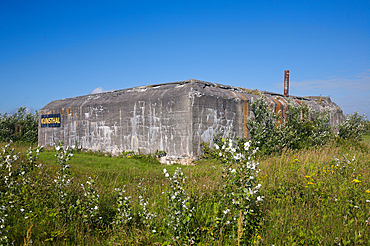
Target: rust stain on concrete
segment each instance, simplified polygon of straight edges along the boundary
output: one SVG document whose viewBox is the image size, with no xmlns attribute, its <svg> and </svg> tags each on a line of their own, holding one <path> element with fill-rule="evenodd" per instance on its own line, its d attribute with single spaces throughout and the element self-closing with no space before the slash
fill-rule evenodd
<svg viewBox="0 0 370 246">
<path fill-rule="evenodd" d="M 282 124 L 283 112 L 283 108 L 281 102 L 272 97 L 269 99 L 273 100 L 276 105 L 276 110 L 275 112 L 280 115 L 280 116 L 277 122 L 277 125 L 281 125 Z"/>
<path fill-rule="evenodd" d="M 248 138 L 248 128 L 247 121 L 249 114 L 248 106 L 248 102 L 246 98 L 240 93 L 237 92 L 239 96 L 243 99 L 243 118 L 244 122 L 243 126 L 244 132 L 244 137 L 247 138 Z"/>
</svg>

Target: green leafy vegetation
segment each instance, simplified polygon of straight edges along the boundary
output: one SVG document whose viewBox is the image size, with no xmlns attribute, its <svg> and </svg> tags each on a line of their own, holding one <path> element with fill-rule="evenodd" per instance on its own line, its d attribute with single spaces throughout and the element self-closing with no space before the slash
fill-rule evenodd
<svg viewBox="0 0 370 246">
<path fill-rule="evenodd" d="M 367 245 L 370 239 L 369 235 L 370 201 L 370 183 L 368 178 L 370 173 L 369 162 L 369 143 L 367 143 L 367 150 L 363 151 L 353 147 L 340 146 L 333 144 L 307 150 L 295 151 L 289 150 L 284 152 L 280 155 L 272 156 L 261 161 L 261 173 L 262 191 L 265 196 L 264 210 L 265 214 L 262 224 L 263 229 L 261 235 L 263 245 L 294 245 Z"/>
<path fill-rule="evenodd" d="M 106 245 L 110 244 L 125 245 L 177 245 L 203 244 L 212 245 L 269 245 L 296 244 L 342 245 L 365 244 L 370 240 L 368 232 L 370 213 L 370 162 L 370 138 L 365 134 L 364 148 L 349 147 L 333 142 L 323 146 L 300 150 L 285 150 L 280 154 L 264 156 L 243 163 L 251 168 L 243 167 L 239 161 L 238 145 L 245 150 L 249 142 L 232 142 L 231 149 L 227 138 L 218 143 L 219 149 L 230 150 L 214 152 L 219 157 L 212 159 L 202 159 L 195 166 L 163 165 L 143 159 L 120 157 L 99 156 L 57 146 L 55 150 L 28 149 L 19 145 L 12 151 L 12 145 L 1 148 L 1 230 L 2 244 L 23 244 L 27 238 L 35 245 Z M 239 211 L 248 212 L 244 218 Z M 221 158 L 225 158 L 231 162 L 224 162 Z"/>
<path fill-rule="evenodd" d="M 327 111 L 319 112 L 313 112 L 306 104 L 302 103 L 302 105 L 292 103 L 288 103 L 284 118 L 281 117 L 281 112 L 274 114 L 272 110 L 268 107 L 266 100 L 262 97 L 251 103 L 251 105 L 254 117 L 248 118 L 248 125 L 251 138 L 251 145 L 259 148 L 262 155 L 276 152 L 280 153 L 285 149 L 301 149 L 324 145 L 331 141 L 344 142 L 355 144 L 359 143 L 362 139 L 366 131 L 369 131 L 369 121 L 365 117 L 360 115 L 356 112 L 351 115 L 347 115 L 344 122 L 332 129 L 329 125 L 330 115 Z"/>
<path fill-rule="evenodd" d="M 357 115 L 347 116 L 346 122 L 340 127 L 343 133 L 333 134 L 326 124 L 328 118 L 324 115 L 316 115 L 313 121 L 295 115 L 309 113 L 309 109 L 304 106 L 290 108 L 291 118 L 285 121 L 293 125 L 289 128 L 282 122 L 276 127 L 278 119 L 261 105 L 259 114 L 255 105 L 256 124 L 250 126 L 256 135 L 249 140 L 215 137 L 213 147 L 204 144 L 204 157 L 191 166 L 162 165 L 156 158 L 166 154 L 158 151 L 155 155 L 127 152 L 115 157 L 99 152 L 86 152 L 58 143 L 52 149 L 28 148 L 26 144 L 2 144 L 0 151 L 0 245 L 311 245 L 366 245 L 370 240 L 370 178 L 370 136 L 366 131 L 369 122 Z M 279 134 L 283 131 L 290 133 L 288 137 L 279 140 L 271 136 L 271 132 Z"/>
<path fill-rule="evenodd" d="M 370 129 L 369 126 L 370 125 L 363 115 L 359 115 L 356 111 L 353 115 L 348 115 L 343 123 L 339 125 L 339 129 L 338 136 L 339 137 L 343 139 L 348 139 L 352 141 L 358 142 L 362 140 L 363 135 L 368 131 L 368 133 Z"/>
<path fill-rule="evenodd" d="M 17 112 L 12 115 L 8 115 L 6 112 L 4 115 L 0 114 L 0 142 L 7 142 L 11 141 L 16 142 L 37 143 L 38 139 L 38 113 L 33 114 L 29 113 L 26 113 L 26 107 L 20 107 Z"/>
</svg>

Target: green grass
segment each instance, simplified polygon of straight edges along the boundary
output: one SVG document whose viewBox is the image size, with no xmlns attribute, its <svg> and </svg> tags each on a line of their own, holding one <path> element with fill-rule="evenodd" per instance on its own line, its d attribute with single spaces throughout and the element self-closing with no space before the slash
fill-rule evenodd
<svg viewBox="0 0 370 246">
<path fill-rule="evenodd" d="M 262 222 L 252 241 L 256 245 L 366 245 L 370 240 L 369 222 L 370 212 L 370 178 L 370 135 L 365 135 L 364 140 L 360 145 L 352 145 L 351 143 L 331 144 L 306 150 L 294 151 L 287 150 L 280 154 L 260 158 L 260 181 L 262 185 L 261 191 L 264 196 Z M 80 217 L 71 218 L 69 222 L 58 215 L 59 210 L 54 208 L 56 194 L 52 187 L 53 180 L 59 167 L 56 160 L 54 151 L 48 150 L 40 154 L 39 162 L 44 164 L 44 171 L 36 174 L 37 182 L 34 187 L 38 187 L 33 195 L 27 198 L 37 214 L 30 219 L 23 219 L 24 214 L 17 211 L 11 216 L 16 223 L 10 235 L 15 241 L 15 245 L 23 244 L 29 227 L 34 245 L 116 245 L 169 245 L 172 241 L 163 224 L 166 215 L 166 199 L 163 193 L 168 190 L 169 182 L 164 178 L 163 167 L 172 174 L 179 165 L 163 165 L 154 159 L 143 155 L 132 158 L 112 157 L 96 154 L 76 152 L 70 162 L 74 180 L 71 189 L 74 195 L 82 194 L 79 184 L 87 182 L 89 176 L 95 180 L 97 189 L 100 195 L 101 216 L 105 224 L 96 225 L 92 231 L 82 222 Z M 227 245 L 236 244 L 235 240 L 220 235 L 215 239 L 211 226 L 215 205 L 218 201 L 214 195 L 221 188 L 217 185 L 220 178 L 222 164 L 214 160 L 200 160 L 193 166 L 180 166 L 188 177 L 186 190 L 193 196 L 197 210 L 194 227 L 200 227 L 201 245 Z M 132 196 L 133 210 L 138 211 L 138 196 L 142 195 L 150 198 L 149 209 L 158 214 L 154 220 L 157 230 L 156 234 L 141 226 L 132 226 L 113 230 L 111 222 L 115 212 L 117 198 L 114 188 L 122 187 L 127 184 L 127 195 Z M 15 146 L 17 151 L 25 152 L 27 146 L 19 144 Z M 343 158 L 347 153 L 350 160 L 355 156 L 356 160 L 350 163 Z M 339 159 L 342 169 L 336 166 L 335 157 Z M 137 189 L 139 183 L 146 187 L 145 191 Z M 25 160 L 25 154 L 21 154 L 21 159 Z M 352 182 L 357 179 L 362 182 Z"/>
<path fill-rule="evenodd" d="M 107 213 L 105 215 L 107 220 L 111 219 L 113 213 L 114 213 L 112 205 L 116 203 L 116 195 L 113 188 L 120 188 L 126 184 L 127 196 L 132 196 L 133 210 L 137 211 L 139 194 L 150 198 L 150 208 L 157 213 L 156 223 L 161 224 L 167 214 L 165 210 L 166 206 L 166 197 L 162 194 L 168 189 L 169 185 L 163 174 L 163 169 L 166 168 L 170 173 L 174 173 L 177 167 L 181 167 L 188 178 L 188 191 L 196 193 L 199 199 L 206 199 L 213 190 L 215 190 L 220 171 L 214 168 L 220 168 L 221 164 L 216 161 L 202 160 L 198 161 L 196 165 L 191 166 L 169 165 L 163 165 L 153 158 L 148 158 L 143 155 L 132 158 L 112 157 L 81 152 L 76 152 L 73 156 L 70 162 L 71 166 L 70 170 L 75 179 L 74 183 L 84 183 L 90 176 L 94 178 L 101 197 L 101 209 Z M 132 240 L 138 240 L 138 245 L 143 245 L 157 241 L 164 242 L 167 238 L 162 235 L 151 235 L 142 228 L 138 231 L 134 229 L 131 233 Z M 40 154 L 40 161 L 51 173 L 56 172 L 59 168 L 56 160 L 54 151 L 46 151 Z M 126 231 L 118 233 L 120 235 L 111 235 L 115 242 L 126 241 L 128 236 Z M 104 233 L 104 236 L 98 235 L 91 235 L 92 242 L 98 238 L 100 243 L 103 245 L 109 241 Z M 138 185 L 140 182 L 146 189 L 144 194 L 138 192 Z M 136 244 L 129 240 L 130 244 Z M 108 236 L 112 232 L 107 232 Z"/>
<path fill-rule="evenodd" d="M 370 161 L 368 148 L 365 152 L 355 148 L 347 148 L 331 145 L 307 151 L 288 151 L 279 156 L 271 157 L 261 161 L 263 192 L 266 196 L 264 221 L 261 230 L 262 244 L 267 245 L 273 244 L 282 245 L 330 245 L 365 245 L 370 240 L 368 223 L 370 203 L 365 201 L 370 200 L 370 194 L 366 192 L 370 187 Z M 333 157 L 340 159 L 341 167 L 337 167 Z M 355 156 L 356 160 L 352 162 L 343 160 L 347 153 L 349 161 Z M 352 182 L 359 179 L 360 183 Z"/>
<path fill-rule="evenodd" d="M 370 145 L 370 133 L 368 133 L 363 136 L 364 140 L 363 142 L 366 144 Z"/>
</svg>

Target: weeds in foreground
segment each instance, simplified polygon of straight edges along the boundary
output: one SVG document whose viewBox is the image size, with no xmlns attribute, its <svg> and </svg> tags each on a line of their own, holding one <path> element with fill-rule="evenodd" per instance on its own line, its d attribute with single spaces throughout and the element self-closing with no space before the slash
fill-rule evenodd
<svg viewBox="0 0 370 246">
<path fill-rule="evenodd" d="M 27 150 L 26 155 L 19 154 L 8 145 L 1 150 L 1 236 L 3 245 L 12 244 L 19 245 L 26 242 L 30 245 L 65 244 L 96 245 L 100 244 L 127 245 L 205 245 L 244 245 L 249 244 L 274 245 L 365 245 L 369 240 L 370 182 L 368 178 L 370 173 L 369 150 L 343 147 L 333 144 L 299 151 L 285 150 L 279 155 L 266 156 L 257 160 L 253 158 L 253 149 L 247 141 L 220 140 L 212 153 L 220 160 L 201 161 L 197 166 L 186 167 L 168 166 L 163 174 L 163 166 L 150 164 L 137 164 L 133 157 L 131 166 L 125 163 L 124 175 L 119 176 L 119 166 L 111 174 L 105 169 L 83 169 L 83 176 L 74 165 L 67 168 L 68 174 L 63 181 L 54 181 L 63 177 L 63 168 L 80 155 L 87 157 L 82 153 L 74 153 L 72 158 L 66 148 L 54 149 L 60 152 L 63 160 L 69 155 L 68 161 L 57 161 L 54 166 L 40 165 L 38 158 L 49 155 L 36 149 Z M 61 192 L 55 186 L 64 182 L 65 199 L 60 203 Z M 112 161 L 127 161 L 120 158 L 92 156 L 99 162 L 106 158 Z M 140 170 L 145 167 L 153 168 L 147 175 Z M 9 184 L 18 184 L 10 189 Z M 140 173 L 131 171 L 139 169 Z"/>
<path fill-rule="evenodd" d="M 173 175 L 170 178 L 170 176 L 166 169 L 162 169 L 166 178 L 170 181 L 170 187 L 166 193 L 167 197 L 167 207 L 168 215 L 166 219 L 166 225 L 172 236 L 172 238 L 178 242 L 189 241 L 186 243 L 194 244 L 195 242 L 194 234 L 196 233 L 191 225 L 192 221 L 194 218 L 195 211 L 194 203 L 195 201 L 190 198 L 184 189 L 186 185 L 186 177 L 183 172 L 181 168 L 177 168 Z"/>
<path fill-rule="evenodd" d="M 271 156 L 262 161 L 261 181 L 263 185 L 262 191 L 266 198 L 263 208 L 265 214 L 261 227 L 261 244 L 266 245 L 274 244 L 281 245 L 365 245 L 369 242 L 370 197 L 370 183 L 368 178 L 370 174 L 369 161 L 369 152 L 364 152 L 354 149 L 350 150 L 329 145 L 321 148 L 312 149 L 308 151 L 286 151 L 281 155 Z M 348 151 L 352 155 L 347 155 Z"/>
<path fill-rule="evenodd" d="M 116 188 L 115 205 L 116 210 L 113 215 L 105 216 L 101 203 L 100 192 L 95 185 L 95 179 L 89 177 L 87 181 L 80 183 L 70 170 L 70 160 L 73 156 L 73 148 L 65 147 L 60 143 L 55 145 L 55 152 L 57 169 L 54 174 L 49 172 L 43 165 L 37 163 L 37 159 L 40 149 L 36 149 L 35 156 L 30 149 L 26 161 L 18 161 L 20 156 L 10 149 L 10 145 L 6 145 L 3 149 L 1 157 L 2 176 L 1 197 L 1 204 L 8 204 L 2 209 L 3 213 L 1 219 L 1 232 L 3 244 L 12 243 L 21 243 L 26 235 L 31 235 L 30 242 L 39 242 L 71 243 L 77 241 L 76 228 L 80 232 L 92 236 L 114 233 L 116 236 L 112 237 L 111 243 L 123 243 L 123 235 L 136 235 L 138 231 L 145 232 L 147 241 L 167 239 L 168 244 L 195 244 L 202 241 L 201 228 L 211 227 L 212 237 L 208 239 L 215 242 L 225 236 L 228 240 L 249 243 L 258 219 L 258 205 L 262 200 L 261 196 L 257 196 L 261 185 L 256 185 L 257 166 L 250 151 L 248 141 L 243 145 L 234 142 L 230 139 L 225 139 L 217 155 L 224 155 L 225 165 L 221 166 L 222 174 L 219 191 L 226 190 L 228 192 L 216 192 L 210 208 L 216 210 L 213 218 L 210 214 L 206 223 L 196 218 L 197 214 L 196 208 L 207 207 L 207 201 L 198 199 L 198 195 L 188 188 L 187 179 L 183 172 L 182 168 L 177 168 L 172 176 L 164 169 L 164 179 L 166 186 L 162 194 L 167 194 L 165 202 L 158 200 L 155 196 L 150 198 L 150 191 L 145 178 L 141 178 L 135 189 L 134 196 L 125 196 L 127 190 Z M 153 204 L 159 204 L 166 205 L 164 211 L 160 211 L 161 219 L 157 219 L 157 213 Z M 42 193 L 49 198 L 38 203 L 29 201 L 34 197 L 40 197 Z M 31 228 L 35 228 L 33 233 L 24 231 L 20 228 Z M 24 213 L 23 220 L 20 213 Z"/>
</svg>

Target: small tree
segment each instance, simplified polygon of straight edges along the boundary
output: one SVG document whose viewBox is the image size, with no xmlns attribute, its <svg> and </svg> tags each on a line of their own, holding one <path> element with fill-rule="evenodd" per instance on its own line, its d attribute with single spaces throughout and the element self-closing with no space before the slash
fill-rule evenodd
<svg viewBox="0 0 370 246">
<path fill-rule="evenodd" d="M 297 105 L 289 102 L 287 108 L 284 119 L 280 119 L 280 112 L 274 113 L 268 106 L 266 100 L 262 97 L 261 97 L 251 104 L 251 108 L 254 114 L 254 117 L 250 117 L 247 122 L 251 137 L 251 145 L 260 149 L 262 154 L 269 154 L 273 152 L 278 151 L 286 147 L 292 149 L 299 149 L 315 145 L 323 145 L 333 136 L 331 128 L 329 124 L 330 116 L 327 111 L 319 112 L 313 112 L 307 104 Z"/>
<path fill-rule="evenodd" d="M 340 123 L 339 128 L 338 137 L 345 139 L 351 140 L 357 142 L 361 141 L 364 134 L 365 134 L 367 125 L 368 124 L 366 119 L 364 115 L 359 115 L 358 111 L 357 110 L 354 114 L 348 115 L 347 115 L 345 120 L 341 125 Z"/>
<path fill-rule="evenodd" d="M 327 111 L 319 112 L 313 112 L 307 104 L 297 105 L 292 104 L 288 104 L 286 115 L 286 117 L 280 129 L 282 138 L 284 143 L 283 147 L 287 147 L 293 149 L 303 149 L 301 148 L 317 145 L 323 145 L 331 138 L 332 134 L 332 130 L 329 124 L 330 117 Z"/>
<path fill-rule="evenodd" d="M 253 147 L 258 147 L 262 153 L 266 153 L 268 154 L 272 152 L 277 148 L 279 148 L 279 133 L 277 127 L 278 114 L 274 114 L 272 110 L 268 106 L 266 100 L 262 97 L 251 103 L 251 109 L 254 114 L 254 117 L 250 117 L 247 121 L 249 128 L 249 132 L 251 136 L 251 142 Z"/>
<path fill-rule="evenodd" d="M 26 113 L 26 107 L 20 107 L 14 115 L 9 115 L 6 113 L 3 115 L 0 114 L 0 141 L 4 142 L 8 142 L 11 140 L 14 142 L 18 142 L 37 143 L 38 139 L 38 111 L 34 114 L 30 113 Z"/>
</svg>

